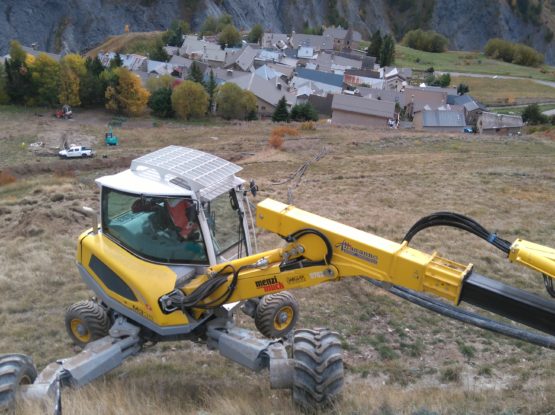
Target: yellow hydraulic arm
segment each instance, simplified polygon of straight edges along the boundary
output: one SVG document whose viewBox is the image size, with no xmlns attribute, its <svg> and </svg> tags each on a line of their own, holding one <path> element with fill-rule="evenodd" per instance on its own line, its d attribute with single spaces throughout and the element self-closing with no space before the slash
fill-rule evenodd
<svg viewBox="0 0 555 415">
<path fill-rule="evenodd" d="M 181 307 L 192 310 L 194 315 L 199 316 L 208 308 L 214 308 L 226 303 L 257 298 L 264 295 L 297 288 L 302 288 L 347 277 L 359 276 L 368 277 L 392 286 L 403 287 L 419 293 L 431 293 L 457 305 L 462 300 L 551 333 L 555 332 L 555 307 L 544 299 L 493 281 L 473 272 L 471 264 L 461 264 L 439 257 L 436 253 L 428 254 L 409 247 L 406 241 L 400 244 L 267 198 L 258 204 L 256 214 L 257 226 L 283 237 L 288 243 L 285 247 L 271 250 L 211 267 L 206 274 L 198 277 L 181 289 L 184 297 L 177 299 Z M 525 241 L 517 240 L 511 247 L 509 259 L 542 272 L 546 278 L 554 278 L 555 250 Z"/>
</svg>

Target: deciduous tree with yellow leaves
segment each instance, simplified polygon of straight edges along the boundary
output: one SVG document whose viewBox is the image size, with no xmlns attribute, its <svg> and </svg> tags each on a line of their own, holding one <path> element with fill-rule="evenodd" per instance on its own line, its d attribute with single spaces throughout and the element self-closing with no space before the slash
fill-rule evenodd
<svg viewBox="0 0 555 415">
<path fill-rule="evenodd" d="M 73 106 L 81 106 L 80 93 L 80 84 L 81 80 L 86 74 L 85 59 L 79 55 L 75 54 L 67 54 L 60 61 L 60 87 L 59 100 L 61 104 L 67 104 Z"/>
<path fill-rule="evenodd" d="M 132 116 L 140 115 L 144 112 L 150 95 L 149 91 L 142 86 L 139 77 L 123 67 L 120 67 L 113 70 L 115 75 L 114 82 L 108 86 L 105 93 L 106 103 L 105 105 L 108 110 Z"/>
<path fill-rule="evenodd" d="M 174 88 L 171 99 L 173 108 L 179 117 L 184 118 L 188 120 L 192 118 L 201 118 L 206 114 L 208 107 L 209 97 L 204 88 L 201 84 L 192 81 L 186 80 Z"/>
<path fill-rule="evenodd" d="M 52 107 L 58 104 L 58 95 L 60 88 L 60 65 L 54 59 L 41 52 L 30 66 L 32 78 L 32 83 L 35 90 L 34 103 L 38 105 L 44 105 Z"/>
</svg>

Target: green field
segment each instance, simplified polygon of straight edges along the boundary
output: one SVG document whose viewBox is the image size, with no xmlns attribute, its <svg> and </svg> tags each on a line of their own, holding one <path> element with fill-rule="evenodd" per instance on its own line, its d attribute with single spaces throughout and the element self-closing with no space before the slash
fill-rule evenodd
<svg viewBox="0 0 555 415">
<path fill-rule="evenodd" d="M 551 80 L 555 79 L 555 67 L 546 65 L 539 68 L 534 68 L 516 65 L 488 58 L 482 52 L 460 51 L 450 51 L 443 53 L 432 53 L 420 51 L 399 45 L 396 45 L 395 65 L 403 67 L 409 67 L 418 70 L 425 70 L 432 66 L 437 71 L 486 74 L 492 74 L 506 76 L 512 76 L 546 80 Z"/>
<path fill-rule="evenodd" d="M 492 111 L 500 114 L 517 115 L 521 115 L 527 106 L 519 106 L 500 107 L 496 108 L 490 108 Z M 555 109 L 555 103 L 550 104 L 544 104 L 539 106 L 541 112 L 547 111 Z"/>
</svg>

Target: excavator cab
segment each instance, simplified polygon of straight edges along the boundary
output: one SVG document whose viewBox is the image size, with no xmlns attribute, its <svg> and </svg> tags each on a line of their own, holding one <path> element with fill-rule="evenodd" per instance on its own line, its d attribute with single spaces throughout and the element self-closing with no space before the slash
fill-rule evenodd
<svg viewBox="0 0 555 415">
<path fill-rule="evenodd" d="M 244 212 L 245 194 L 242 187 L 244 181 L 222 170 L 239 171 L 239 167 L 217 157 L 195 150 L 178 147 L 168 147 L 133 161 L 132 168 L 116 175 L 100 177 L 97 182 L 101 188 L 101 233 L 134 255 L 151 262 L 167 264 L 185 264 L 211 266 L 224 261 L 251 254 L 249 226 Z M 163 156 L 151 156 L 160 152 L 173 154 L 174 166 L 157 164 L 156 159 Z M 180 153 L 194 153 L 186 154 L 188 173 L 179 168 Z M 195 154 L 199 164 L 191 163 L 191 158 Z M 162 159 L 169 160 L 165 154 Z"/>
</svg>

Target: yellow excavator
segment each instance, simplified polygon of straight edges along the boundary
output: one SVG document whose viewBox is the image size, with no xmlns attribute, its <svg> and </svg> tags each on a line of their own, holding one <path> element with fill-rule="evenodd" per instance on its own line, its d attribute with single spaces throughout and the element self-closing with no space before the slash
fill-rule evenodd
<svg viewBox="0 0 555 415">
<path fill-rule="evenodd" d="M 256 194 L 257 186 L 235 176 L 242 168 L 213 155 L 189 148 L 170 146 L 133 160 L 129 170 L 96 179 L 100 189 L 100 224 L 97 213 L 87 208 L 94 226 L 79 236 L 76 259 L 79 274 L 96 297 L 73 304 L 66 312 L 65 323 L 70 338 L 84 350 L 76 356 L 51 363 L 38 375 L 30 357 L 20 354 L 0 355 L 0 407 L 11 407 L 19 394 L 26 398 L 53 398 L 55 414 L 61 413 L 61 387 L 84 385 L 120 365 L 124 360 L 140 352 L 145 343 L 181 340 L 200 341 L 223 356 L 255 371 L 268 369 L 271 387 L 291 389 L 294 402 L 308 411 L 327 406 L 340 396 L 344 380 L 340 335 L 328 329 L 295 329 L 299 306 L 290 290 L 360 276 L 405 299 L 446 316 L 555 350 L 555 302 L 477 274 L 472 265 L 459 263 L 411 248 L 408 244 L 416 233 L 433 226 L 451 226 L 470 232 L 504 252 L 509 260 L 542 273 L 548 293 L 554 297 L 555 249 L 518 239 L 513 244 L 490 232 L 468 217 L 444 211 L 420 219 L 409 231 L 400 244 L 270 199 L 260 202 L 253 213 L 249 197 Z M 285 246 L 256 254 L 256 226 L 284 238 Z M 493 320 L 456 307 L 463 301 L 531 327 L 535 331 Z M 260 334 L 235 326 L 234 315 L 239 310 L 252 317 Z"/>
</svg>

